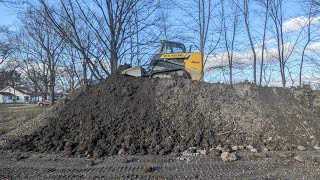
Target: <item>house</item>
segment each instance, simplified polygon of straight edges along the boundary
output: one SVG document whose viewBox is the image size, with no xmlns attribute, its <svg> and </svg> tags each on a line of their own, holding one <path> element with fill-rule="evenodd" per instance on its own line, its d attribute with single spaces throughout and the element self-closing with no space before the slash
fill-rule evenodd
<svg viewBox="0 0 320 180">
<path fill-rule="evenodd" d="M 0 99 L 0 103 L 14 103 L 12 102 L 21 103 L 25 103 L 36 102 L 42 99 L 42 97 L 38 94 L 32 92 L 29 88 L 25 87 L 18 87 L 14 88 L 10 86 L 8 86 L 1 90 L 0 91 L 1 94 Z"/>
<path fill-rule="evenodd" d="M 5 92 L 0 92 L 0 103 L 11 103 L 13 100 L 13 96 L 15 96 L 11 93 Z"/>
<path fill-rule="evenodd" d="M 1 90 L 0 91 L 0 103 L 13 103 L 15 99 L 16 104 L 17 103 L 33 103 L 44 100 L 43 96 L 42 94 L 33 92 L 30 88 L 23 86 L 16 87 L 14 88 L 10 86 L 8 86 Z M 55 98 L 56 100 L 60 100 L 63 99 L 65 94 L 59 93 L 55 93 Z M 47 98 L 48 99 L 50 99 L 50 95 L 48 93 Z"/>
</svg>

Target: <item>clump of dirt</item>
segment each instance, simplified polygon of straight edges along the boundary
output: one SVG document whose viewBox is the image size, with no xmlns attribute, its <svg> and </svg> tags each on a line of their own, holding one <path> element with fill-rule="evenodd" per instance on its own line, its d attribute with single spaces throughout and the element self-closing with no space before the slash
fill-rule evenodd
<svg viewBox="0 0 320 180">
<path fill-rule="evenodd" d="M 261 87 L 248 83 L 237 84 L 232 86 L 224 84 L 212 84 L 188 80 L 137 78 L 120 75 L 114 75 L 94 87 L 88 87 L 74 98 L 65 101 L 61 108 L 56 108 L 52 113 L 57 114 L 47 118 L 46 126 L 42 126 L 33 132 L 15 139 L 11 139 L 8 147 L 21 150 L 47 152 L 63 152 L 67 155 L 78 155 L 98 157 L 107 155 L 126 154 L 166 154 L 174 152 L 179 153 L 190 147 L 209 148 L 219 145 L 242 145 L 249 144 L 257 147 L 266 146 L 271 149 L 288 149 L 301 145 L 307 146 L 316 143 L 319 137 L 319 115 L 313 103 L 315 97 L 311 89 L 306 88 L 298 89 L 289 89 L 270 87 Z"/>
</svg>

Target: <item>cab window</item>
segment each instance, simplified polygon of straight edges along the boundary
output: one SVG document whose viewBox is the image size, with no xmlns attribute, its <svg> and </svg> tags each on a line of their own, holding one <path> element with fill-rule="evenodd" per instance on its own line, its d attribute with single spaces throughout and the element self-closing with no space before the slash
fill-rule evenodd
<svg viewBox="0 0 320 180">
<path fill-rule="evenodd" d="M 166 44 L 165 42 L 163 46 L 162 46 L 160 50 L 160 54 L 173 53 L 184 53 L 186 51 L 184 45 L 182 44 L 177 43 L 173 43 L 167 42 Z"/>
</svg>

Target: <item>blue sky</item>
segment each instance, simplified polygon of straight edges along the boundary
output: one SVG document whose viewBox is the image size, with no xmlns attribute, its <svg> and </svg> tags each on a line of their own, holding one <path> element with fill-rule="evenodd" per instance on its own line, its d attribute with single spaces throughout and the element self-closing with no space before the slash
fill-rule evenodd
<svg viewBox="0 0 320 180">
<path fill-rule="evenodd" d="M 301 3 L 304 0 L 285 0 L 283 9 L 285 13 L 284 21 L 288 21 L 294 18 L 299 17 L 303 14 Z M 5 6 L 0 3 L 0 25 L 14 25 L 17 19 L 15 13 L 15 11 Z M 260 34 L 261 30 L 261 17 L 250 17 L 252 22 L 251 26 L 256 33 Z M 242 73 L 238 76 L 242 81 L 244 77 L 245 78 L 251 80 L 252 80 L 251 69 L 246 70 L 240 69 L 242 70 L 238 73 Z M 240 56 L 245 55 L 250 52 L 249 46 L 247 44 L 246 47 L 241 46 L 241 48 L 237 50 Z M 178 14 L 174 12 L 170 12 L 175 16 L 170 23 L 175 23 L 176 26 L 179 21 L 177 19 L 181 20 L 181 16 L 177 15 Z M 313 65 L 309 65 L 311 66 L 310 74 L 305 74 L 306 77 L 312 75 L 318 76 L 317 70 L 313 70 Z M 278 76 L 278 72 L 270 72 L 271 74 L 275 74 L 272 81 L 277 82 L 279 81 Z M 293 64 L 292 62 L 293 69 L 296 69 L 299 61 L 296 61 L 295 58 L 292 58 Z M 238 38 L 246 40 L 246 36 L 243 31 Z M 292 70 L 293 78 L 296 79 L 298 70 Z M 219 50 L 213 53 L 218 56 L 225 52 Z M 255 39 L 255 43 L 258 43 L 262 36 L 258 36 L 258 39 Z M 257 7 L 253 7 L 257 11 L 262 12 L 261 8 Z M 294 39 L 295 35 L 294 32 L 288 39 Z M 269 40 L 273 40 L 271 36 L 267 34 Z M 276 70 L 277 63 L 275 60 L 274 64 Z M 182 3 L 183 3 L 183 0 L 178 0 Z M 222 79 L 218 79 L 218 81 L 223 81 Z M 299 60 L 299 55 L 296 59 Z M 175 11 L 174 9 L 173 7 L 173 11 Z M 318 77 L 317 79 L 316 81 L 318 81 Z M 228 2 L 230 1 L 225 1 Z"/>
<path fill-rule="evenodd" d="M 0 25 L 8 25 L 12 24 L 16 20 L 16 16 L 14 10 L 11 9 L 7 7 L 0 3 Z M 301 7 L 298 3 L 297 4 L 298 0 L 290 0 L 286 1 L 284 9 L 288 12 L 287 15 L 286 19 L 289 18 L 291 17 L 289 16 L 295 16 L 293 15 L 298 13 L 297 12 L 301 11 Z"/>
<path fill-rule="evenodd" d="M 13 10 L 12 10 L 0 3 L 0 25 L 8 25 L 13 24 L 16 19 L 16 16 Z"/>
<path fill-rule="evenodd" d="M 307 2 L 300 0 L 285 0 L 283 8 L 284 14 L 285 39 L 285 43 L 290 47 L 290 43 L 294 43 L 301 29 L 298 23 L 302 21 L 304 13 L 301 2 Z M 237 59 L 240 64 L 238 70 L 234 70 L 234 81 L 243 81 L 244 78 L 252 82 L 252 66 L 245 67 L 246 65 L 250 65 L 252 62 L 252 54 L 248 42 L 246 33 L 243 29 L 237 37 L 240 43 L 236 45 L 235 59 Z M 270 71 L 265 74 L 269 75 L 271 83 L 268 85 L 279 85 L 281 81 L 279 74 L 279 70 L 277 56 L 275 53 L 275 43 L 274 34 L 270 32 L 267 32 L 267 41 L 270 41 L 267 46 L 269 56 L 268 60 L 269 60 Z M 302 34 L 296 47 L 294 52 L 290 58 L 287 64 L 290 70 L 291 78 L 289 78 L 289 72 L 286 71 L 288 86 L 297 85 L 299 73 L 299 67 L 301 56 L 300 52 L 305 43 L 304 38 L 305 34 Z M 319 83 L 320 81 L 319 68 L 315 66 L 315 64 L 311 62 L 305 62 L 303 77 L 303 81 L 307 83 Z M 259 44 L 261 42 L 262 34 L 262 26 L 263 14 L 260 16 L 251 16 L 250 21 L 253 35 L 255 44 Z M 218 67 L 227 63 L 226 60 L 227 56 L 224 51 L 224 49 L 221 51 L 216 51 L 215 56 L 209 61 L 212 63 L 207 66 Z M 226 72 L 224 76 L 220 74 L 222 73 L 219 69 L 212 72 L 207 75 L 209 81 L 224 81 L 229 78 Z M 320 48 L 320 39 L 318 38 L 308 45 L 314 50 Z M 260 12 L 262 8 L 254 7 L 256 12 Z M 274 25 L 269 17 L 269 26 Z M 261 52 L 259 46 L 255 46 L 257 51 Z M 315 23 L 319 28 L 319 21 Z M 320 19 L 319 15 L 316 19 Z"/>
</svg>

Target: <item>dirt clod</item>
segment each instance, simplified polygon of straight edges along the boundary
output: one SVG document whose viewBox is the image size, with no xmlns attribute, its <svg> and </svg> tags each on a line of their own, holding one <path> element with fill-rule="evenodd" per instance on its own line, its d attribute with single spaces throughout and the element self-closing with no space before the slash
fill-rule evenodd
<svg viewBox="0 0 320 180">
<path fill-rule="evenodd" d="M 221 160 L 225 162 L 230 162 L 238 160 L 237 159 L 236 155 L 233 153 L 223 152 L 221 155 Z"/>
<path fill-rule="evenodd" d="M 254 153 L 258 153 L 258 150 L 256 148 L 252 148 L 251 150 L 250 148 L 250 152 Z"/>
<path fill-rule="evenodd" d="M 320 150 L 320 147 L 318 146 L 314 146 L 315 151 L 316 150 Z"/>
<path fill-rule="evenodd" d="M 255 153 L 254 152 L 253 157 L 260 158 L 266 158 L 269 156 L 265 153 Z"/>
<path fill-rule="evenodd" d="M 144 167 L 144 172 L 146 173 L 150 173 L 156 171 L 158 168 L 154 166 L 148 166 Z"/>
<path fill-rule="evenodd" d="M 263 147 L 262 150 L 263 153 L 267 153 L 269 150 L 267 147 Z"/>
<path fill-rule="evenodd" d="M 197 150 L 197 154 L 198 153 L 201 155 L 207 155 L 208 153 L 206 149 L 201 149 L 203 150 Z"/>
<path fill-rule="evenodd" d="M 89 160 L 86 165 L 87 166 L 94 166 L 96 164 L 95 161 L 91 160 Z"/>
<path fill-rule="evenodd" d="M 16 161 L 25 160 L 23 159 L 27 159 L 30 157 L 23 155 L 22 156 L 19 152 L 14 158 Z"/>
<path fill-rule="evenodd" d="M 217 148 L 212 148 L 210 149 L 209 150 L 209 154 L 212 156 L 220 156 L 222 152 L 221 151 L 216 149 Z"/>
<path fill-rule="evenodd" d="M 246 149 L 250 150 L 255 148 L 251 145 L 247 145 L 249 146 L 246 146 Z"/>
<path fill-rule="evenodd" d="M 305 151 L 306 149 L 306 147 L 302 146 L 298 146 L 297 149 L 301 151 Z"/>
<path fill-rule="evenodd" d="M 304 163 L 305 162 L 305 158 L 301 156 L 295 156 L 294 159 L 299 162 Z"/>
<path fill-rule="evenodd" d="M 234 151 L 238 151 L 239 147 L 237 146 L 232 146 L 231 150 L 232 149 Z"/>
</svg>

